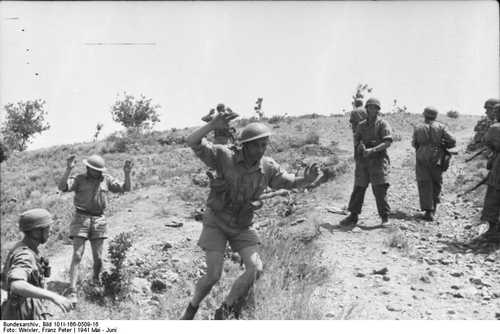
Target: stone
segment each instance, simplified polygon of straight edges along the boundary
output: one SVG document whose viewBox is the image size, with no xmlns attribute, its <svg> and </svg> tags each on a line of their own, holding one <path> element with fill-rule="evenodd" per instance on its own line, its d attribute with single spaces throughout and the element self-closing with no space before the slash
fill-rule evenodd
<svg viewBox="0 0 500 334">
<path fill-rule="evenodd" d="M 386 281 L 390 281 L 390 277 L 386 276 L 383 276 L 383 280 Z"/>
<path fill-rule="evenodd" d="M 132 279 L 131 284 L 131 289 L 133 292 L 140 293 L 146 293 L 150 292 L 150 285 L 147 279 L 136 277 Z"/>
<path fill-rule="evenodd" d="M 352 229 L 353 234 L 354 233 L 359 233 L 363 231 L 358 227 L 356 227 Z"/>
<path fill-rule="evenodd" d="M 455 298 L 463 298 L 465 297 L 461 294 L 457 292 L 458 293 L 452 293 L 452 296 Z"/>
<path fill-rule="evenodd" d="M 424 282 L 425 283 L 431 283 L 430 278 L 427 276 L 422 276 L 421 278 L 420 276 L 420 281 Z"/>
<path fill-rule="evenodd" d="M 373 270 L 372 274 L 379 275 L 386 275 L 388 272 L 388 268 L 386 267 L 383 268 L 378 270 Z"/>
<path fill-rule="evenodd" d="M 335 313 L 331 312 L 329 312 L 324 316 L 327 318 L 335 318 Z"/>
<path fill-rule="evenodd" d="M 400 308 L 396 306 L 391 305 L 387 305 L 386 308 L 389 311 L 393 312 L 397 312 L 401 311 L 401 308 Z"/>
<path fill-rule="evenodd" d="M 361 278 L 366 276 L 364 273 L 358 272 L 354 275 L 357 277 L 360 277 Z"/>
<path fill-rule="evenodd" d="M 449 310 L 447 313 L 451 315 L 454 315 L 456 312 L 452 310 Z"/>
<path fill-rule="evenodd" d="M 166 251 L 174 246 L 171 245 L 173 244 L 168 243 L 170 242 L 165 242 L 164 246 L 162 247 L 162 251 Z"/>
<path fill-rule="evenodd" d="M 456 285 L 452 285 L 451 288 L 455 290 L 459 290 L 461 288 Z"/>
<path fill-rule="evenodd" d="M 167 288 L 167 287 L 166 283 L 161 280 L 157 279 L 156 279 L 151 282 L 151 286 L 150 288 L 152 292 L 159 293 L 164 292 Z"/>
<path fill-rule="evenodd" d="M 464 275 L 464 273 L 462 272 L 454 272 L 449 274 L 452 276 L 455 277 L 460 277 Z"/>
</svg>

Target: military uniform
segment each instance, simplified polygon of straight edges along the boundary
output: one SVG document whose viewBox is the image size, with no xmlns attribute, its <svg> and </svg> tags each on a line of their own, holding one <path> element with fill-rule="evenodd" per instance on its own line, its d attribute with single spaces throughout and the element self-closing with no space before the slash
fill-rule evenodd
<svg viewBox="0 0 500 334">
<path fill-rule="evenodd" d="M 366 120 L 367 116 L 366 110 L 362 107 L 358 107 L 351 111 L 350 116 L 349 122 L 351 123 L 352 130 L 354 135 L 357 128 L 357 127 L 361 121 Z"/>
<path fill-rule="evenodd" d="M 44 288 L 44 284 L 43 267 L 40 255 L 21 241 L 15 245 L 8 255 L 5 263 L 4 270 L 5 275 L 3 284 L 9 292 L 8 298 L 2 308 L 2 320 L 42 320 L 46 319 L 46 314 L 45 307 L 41 299 L 37 298 L 30 298 L 17 295 L 10 292 L 10 286 L 13 281 L 19 280 L 23 280 L 37 287 Z"/>
<path fill-rule="evenodd" d="M 473 151 L 484 147 L 484 138 L 490 126 L 494 124 L 496 122 L 488 117 L 482 117 L 477 123 L 474 128 L 475 135 L 474 136 L 471 144 L 470 145 L 469 143 L 468 150 Z"/>
<path fill-rule="evenodd" d="M 79 237 L 85 238 L 90 240 L 103 238 L 107 238 L 107 225 L 104 214 L 106 206 L 106 195 L 108 191 L 115 193 L 120 193 L 124 192 L 123 186 L 115 179 L 109 175 L 105 174 L 99 179 L 94 178 L 84 173 L 68 179 L 66 187 L 63 191 L 66 192 L 74 191 L 74 205 L 76 209 L 70 228 L 70 238 Z"/>
<path fill-rule="evenodd" d="M 500 214 L 500 121 L 491 126 L 485 136 L 485 144 L 495 153 L 491 159 L 491 167 L 487 182 L 488 186 L 484 202 L 482 216 L 482 220 L 490 222 L 490 224 L 496 224 L 496 228 L 500 230 L 500 224 L 499 220 Z"/>
<path fill-rule="evenodd" d="M 381 218 L 387 218 L 390 210 L 390 207 L 386 199 L 387 190 L 389 186 L 389 175 L 390 161 L 386 150 L 375 153 L 368 157 L 364 157 L 359 154 L 355 155 L 356 166 L 355 167 L 355 177 L 354 188 L 349 203 L 348 210 L 353 214 L 358 215 L 361 211 L 366 190 L 370 182 L 375 196 L 378 212 Z M 368 120 L 362 121 L 358 126 L 354 137 L 355 147 L 358 148 L 360 144 L 364 144 L 368 148 L 375 147 L 387 140 L 392 141 L 392 131 L 390 125 L 384 120 L 378 116 L 372 124 Z"/>
<path fill-rule="evenodd" d="M 222 145 L 213 144 L 204 138 L 199 144 L 192 147 L 196 155 L 209 167 L 217 171 L 217 178 L 212 181 L 210 193 L 207 202 L 207 209 L 204 215 L 202 232 L 198 244 L 203 249 L 211 251 L 224 251 L 228 240 L 233 252 L 260 243 L 256 232 L 251 226 L 254 213 L 254 208 L 250 205 L 251 201 L 257 200 L 267 187 L 276 189 L 294 187 L 295 176 L 284 171 L 272 158 L 264 157 L 255 165 L 251 167 L 245 166 L 242 149 L 234 146 L 230 147 Z"/>
<path fill-rule="evenodd" d="M 452 135 L 449 133 L 444 125 L 435 121 L 428 123 L 419 125 L 414 129 L 412 144 L 416 151 L 416 177 L 418 186 L 420 205 L 421 209 L 427 211 L 435 211 L 437 203 L 440 203 L 440 194 L 442 186 L 442 172 L 441 161 L 445 149 L 451 148 L 455 146 L 456 142 Z"/>
</svg>

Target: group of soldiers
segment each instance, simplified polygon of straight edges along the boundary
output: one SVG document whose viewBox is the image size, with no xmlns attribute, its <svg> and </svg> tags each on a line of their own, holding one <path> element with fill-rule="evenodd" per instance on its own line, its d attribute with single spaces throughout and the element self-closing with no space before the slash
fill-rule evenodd
<svg viewBox="0 0 500 334">
<path fill-rule="evenodd" d="M 220 307 L 215 311 L 214 319 L 239 318 L 242 304 L 250 288 L 263 272 L 263 265 L 259 255 L 259 236 L 252 226 L 254 213 L 259 207 L 255 205 L 267 189 L 286 189 L 306 187 L 314 183 L 322 174 L 317 163 L 306 167 L 302 177 L 287 172 L 273 159 L 265 155 L 272 131 L 263 123 L 256 122 L 245 125 L 233 146 L 230 139 L 233 134 L 228 123 L 239 116 L 224 105 L 218 105 L 217 110 L 204 117 L 206 124 L 187 137 L 187 143 L 198 158 L 214 171 L 210 180 L 210 189 L 203 217 L 203 224 L 198 243 L 205 253 L 207 273 L 197 281 L 193 295 L 181 319 L 193 320 L 200 304 L 221 277 L 226 247 L 228 242 L 233 252 L 238 252 L 244 265 L 244 271 L 236 280 Z M 38 246 L 47 241 L 52 220 L 51 214 L 42 208 L 25 211 L 19 218 L 19 227 L 25 236 L 9 253 L 4 266 L 4 286 L 8 291 L 8 299 L 2 307 L 2 319 L 44 319 L 47 315 L 40 300 L 47 298 L 66 312 L 77 303 L 77 286 L 78 268 L 84 252 L 86 240 L 90 241 L 93 258 L 93 278 L 98 284 L 102 266 L 103 241 L 107 238 L 107 226 L 104 214 L 107 191 L 120 193 L 130 191 L 132 162 L 124 161 L 124 183 L 119 182 L 106 173 L 105 163 L 102 157 L 95 155 L 83 160 L 87 173 L 69 177 L 76 163 L 74 155 L 68 158 L 65 172 L 58 185 L 59 191 L 74 192 L 74 216 L 69 228 L 73 246 L 69 287 L 63 296 L 44 289 L 44 277 L 49 276 L 47 262 L 39 255 Z M 347 228 L 357 225 L 367 187 L 371 183 L 382 224 L 388 223 L 390 207 L 387 201 L 390 162 L 387 150 L 393 142 L 391 126 L 380 116 L 381 102 L 374 97 L 365 102 L 357 100 L 350 119 L 354 140 L 355 174 L 354 185 L 348 207 L 351 214 L 339 223 Z M 421 208 L 425 213 L 424 218 L 432 222 L 439 201 L 443 174 L 450 162 L 447 150 L 455 146 L 456 141 L 443 124 L 436 121 L 438 110 L 429 106 L 423 110 L 424 122 L 415 128 L 412 143 L 416 151 L 416 174 Z M 492 123 L 481 140 L 493 153 L 490 158 L 490 172 L 482 219 L 490 224 L 486 236 L 499 237 L 500 227 L 500 100 L 488 101 L 486 107 L 488 116 L 494 114 L 497 122 Z M 211 132 L 215 132 L 217 143 L 210 142 L 206 137 Z"/>
</svg>

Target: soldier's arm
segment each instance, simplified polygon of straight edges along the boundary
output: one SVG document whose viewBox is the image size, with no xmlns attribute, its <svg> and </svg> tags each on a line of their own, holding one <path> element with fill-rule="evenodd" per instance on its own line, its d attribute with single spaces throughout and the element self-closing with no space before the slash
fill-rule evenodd
<svg viewBox="0 0 500 334">
<path fill-rule="evenodd" d="M 68 179 L 70 174 L 76 163 L 74 154 L 67 159 L 67 164 L 66 169 L 64 173 L 59 182 L 58 187 L 59 190 L 65 192 L 70 191 L 72 187 L 72 183 L 70 186 L 68 183 Z"/>
<path fill-rule="evenodd" d="M 272 189 L 287 189 L 300 188 L 306 186 L 310 184 L 318 178 L 319 174 L 319 170 L 318 165 L 314 164 L 306 169 L 303 176 L 296 176 L 287 172 L 283 169 L 273 160 L 269 159 L 267 168 L 271 174 L 269 185 Z"/>
<path fill-rule="evenodd" d="M 443 145 L 446 149 L 455 147 L 456 145 L 456 140 L 449 132 L 446 128 L 443 128 L 443 134 L 442 139 Z"/>
<path fill-rule="evenodd" d="M 33 285 L 23 280 L 16 280 L 10 283 L 10 291 L 15 294 L 27 298 L 31 298 L 46 299 L 51 301 L 61 308 L 65 313 L 71 309 L 71 301 L 64 297 L 54 292 Z"/>
</svg>

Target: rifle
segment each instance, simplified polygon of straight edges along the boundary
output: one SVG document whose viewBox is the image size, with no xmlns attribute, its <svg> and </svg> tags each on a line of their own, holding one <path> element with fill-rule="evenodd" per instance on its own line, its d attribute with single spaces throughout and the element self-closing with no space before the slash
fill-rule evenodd
<svg viewBox="0 0 500 334">
<path fill-rule="evenodd" d="M 465 162 L 469 162 L 471 161 L 480 155 L 488 150 L 488 148 L 484 148 L 482 149 L 469 158 L 465 160 Z"/>
<path fill-rule="evenodd" d="M 489 173 L 487 176 L 474 186 L 471 188 L 462 193 L 457 196 L 458 198 L 462 197 L 475 190 L 481 186 L 486 183 L 489 177 Z"/>
</svg>

